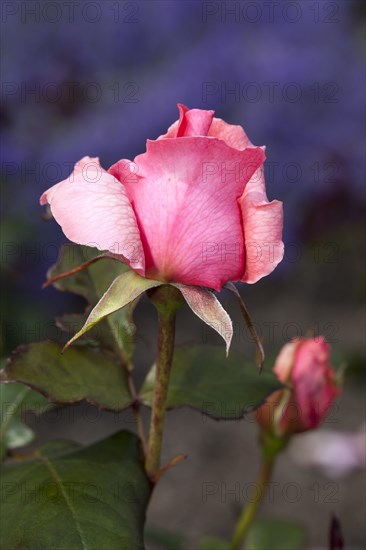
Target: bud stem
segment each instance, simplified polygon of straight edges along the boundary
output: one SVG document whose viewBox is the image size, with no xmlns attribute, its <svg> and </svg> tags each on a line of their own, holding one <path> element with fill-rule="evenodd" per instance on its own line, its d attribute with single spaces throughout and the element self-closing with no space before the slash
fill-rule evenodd
<svg viewBox="0 0 366 550">
<path fill-rule="evenodd" d="M 263 498 L 264 493 L 266 489 L 266 485 L 270 478 L 273 470 L 274 462 L 274 458 L 265 458 L 264 456 L 258 480 L 256 484 L 256 489 L 258 491 L 258 497 L 245 507 L 240 516 L 235 529 L 233 538 L 231 543 L 230 550 L 239 550 L 249 529 L 255 518 Z"/>
<path fill-rule="evenodd" d="M 145 465 L 146 473 L 154 483 L 159 477 L 160 460 L 167 398 L 170 374 L 172 364 L 174 349 L 175 325 L 175 319 L 176 309 L 181 305 L 182 301 L 179 291 L 173 287 L 168 287 L 164 285 L 149 294 L 151 300 L 154 304 L 158 311 L 159 324 L 158 333 L 158 354 L 156 364 L 156 376 L 154 386 L 154 390 L 152 411 L 151 415 L 150 428 Z"/>
</svg>

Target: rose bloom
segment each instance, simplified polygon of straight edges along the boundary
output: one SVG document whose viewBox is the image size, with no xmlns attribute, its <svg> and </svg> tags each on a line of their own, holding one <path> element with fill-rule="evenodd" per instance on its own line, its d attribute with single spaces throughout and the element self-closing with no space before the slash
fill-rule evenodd
<svg viewBox="0 0 366 550">
<path fill-rule="evenodd" d="M 278 378 L 287 388 L 273 393 L 259 409 L 257 418 L 260 425 L 264 428 L 273 431 L 279 435 L 285 435 L 302 432 L 316 428 L 324 419 L 334 400 L 340 392 L 340 388 L 336 385 L 334 372 L 330 364 L 330 347 L 322 336 L 317 338 L 299 339 L 285 345 L 278 356 L 273 369 Z"/>
<path fill-rule="evenodd" d="M 47 190 L 41 197 L 41 204 L 49 204 L 54 217 L 69 240 L 116 254 L 141 276 L 161 281 L 203 286 L 219 290 L 227 281 L 241 281 L 253 283 L 272 272 L 283 257 L 282 228 L 282 203 L 278 201 L 268 202 L 262 165 L 265 159 L 264 147 L 253 146 L 242 128 L 214 117 L 214 111 L 191 109 L 179 104 L 179 119 L 169 127 L 167 133 L 154 140 L 148 140 L 146 152 L 136 157 L 133 162 L 122 159 L 106 171 L 100 166 L 98 158 L 85 157 L 77 163 L 70 177 Z"/>
</svg>

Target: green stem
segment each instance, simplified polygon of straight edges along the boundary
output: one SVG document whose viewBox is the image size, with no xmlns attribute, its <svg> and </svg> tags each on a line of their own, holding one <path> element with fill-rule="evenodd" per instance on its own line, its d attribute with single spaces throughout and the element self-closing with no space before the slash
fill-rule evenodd
<svg viewBox="0 0 366 550">
<path fill-rule="evenodd" d="M 154 386 L 153 404 L 151 416 L 149 437 L 147 447 L 145 466 L 146 471 L 150 479 L 154 482 L 158 479 L 158 475 L 160 467 L 160 462 L 166 406 L 170 374 L 174 350 L 175 324 L 175 318 L 176 310 L 182 302 L 176 299 L 177 290 L 172 287 L 160 287 L 155 294 L 150 296 L 158 311 L 159 320 L 158 339 L 158 355 L 156 363 L 156 376 Z"/>
<path fill-rule="evenodd" d="M 134 401 L 131 406 L 132 410 L 135 420 L 137 433 L 140 439 L 144 455 L 146 457 L 147 448 L 147 444 L 143 422 L 140 409 L 140 405 L 138 401 L 138 395 L 132 377 L 132 373 L 130 369 L 127 369 L 127 377 L 129 389 Z"/>
<path fill-rule="evenodd" d="M 249 529 L 255 518 L 263 498 L 266 489 L 266 485 L 270 478 L 273 470 L 274 462 L 274 458 L 265 458 L 264 456 L 259 476 L 256 486 L 256 491 L 258 491 L 258 497 L 245 507 L 237 523 L 232 541 L 231 543 L 230 550 L 239 550 Z"/>
</svg>

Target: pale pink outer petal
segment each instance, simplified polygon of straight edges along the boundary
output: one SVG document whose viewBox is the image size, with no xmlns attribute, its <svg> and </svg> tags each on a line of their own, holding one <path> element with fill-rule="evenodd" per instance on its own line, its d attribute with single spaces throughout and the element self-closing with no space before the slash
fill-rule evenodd
<svg viewBox="0 0 366 550">
<path fill-rule="evenodd" d="M 292 368 L 294 364 L 295 358 L 296 349 L 298 344 L 296 342 L 292 342 L 284 345 L 276 359 L 275 364 L 273 370 L 279 380 L 284 384 L 290 381 Z"/>
<path fill-rule="evenodd" d="M 110 167 L 107 172 L 113 176 L 124 185 L 127 183 L 134 183 L 138 181 L 138 166 L 132 161 L 126 159 L 122 159 L 117 162 Z"/>
<path fill-rule="evenodd" d="M 65 180 L 55 185 L 43 193 L 40 200 L 41 205 L 49 204 L 53 215 L 68 239 L 76 243 L 95 247 L 101 250 L 108 250 L 123 257 L 133 270 L 144 275 L 144 253 L 135 215 L 123 185 L 114 177 L 101 168 L 98 158 L 85 157 L 75 165 L 74 172 Z"/>
<path fill-rule="evenodd" d="M 146 266 L 146 275 L 151 278 L 190 285 L 205 286 L 219 290 L 229 280 L 240 280 L 244 271 L 244 244 L 241 214 L 237 200 L 242 194 L 246 183 L 264 160 L 264 153 L 261 148 L 248 148 L 238 151 L 226 145 L 222 140 L 202 137 L 186 137 L 181 139 L 164 139 L 147 142 L 147 153 L 136 157 L 139 177 L 137 182 L 126 182 L 125 186 L 136 215 L 145 252 Z"/>
<path fill-rule="evenodd" d="M 233 334 L 233 329 L 232 322 L 229 316 L 212 292 L 204 288 L 193 286 L 189 286 L 178 284 L 174 284 L 175 287 L 179 289 L 191 309 L 199 318 L 222 336 L 226 344 L 226 354 L 228 355 L 229 350 Z"/>
<path fill-rule="evenodd" d="M 253 147 L 253 145 L 249 139 L 241 126 L 237 125 L 233 125 L 228 123 L 221 119 L 217 118 L 213 118 L 212 123 L 207 135 L 213 137 L 219 138 L 226 142 L 229 146 L 239 150 L 243 150 L 247 147 Z"/>
<path fill-rule="evenodd" d="M 284 245 L 282 241 L 283 217 L 283 213 L 282 202 L 275 200 L 269 203 L 266 194 L 263 167 L 257 170 L 248 183 L 239 201 L 243 220 L 246 257 L 244 276 L 240 279 L 247 283 L 254 283 L 263 277 L 271 273 L 283 258 L 284 252 Z"/>
<path fill-rule="evenodd" d="M 336 385 L 334 379 L 334 372 L 329 363 L 329 346 L 323 337 L 317 337 L 319 338 L 303 340 L 299 345 L 296 351 L 295 363 L 291 375 L 295 399 L 298 404 L 301 417 L 301 421 L 305 429 L 311 429 L 317 427 L 324 418 L 332 403 L 340 390 Z"/>
</svg>

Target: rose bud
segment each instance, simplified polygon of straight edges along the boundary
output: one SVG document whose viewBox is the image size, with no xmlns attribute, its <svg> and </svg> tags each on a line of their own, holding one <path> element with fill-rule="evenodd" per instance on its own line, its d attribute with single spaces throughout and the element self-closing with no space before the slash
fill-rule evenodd
<svg viewBox="0 0 366 550">
<path fill-rule="evenodd" d="M 40 204 L 49 204 L 53 215 L 68 239 L 79 244 L 92 246 L 117 255 L 142 277 L 164 282 L 207 287 L 218 291 L 229 281 L 241 281 L 253 283 L 272 272 L 283 257 L 282 228 L 282 203 L 276 200 L 268 203 L 262 166 L 265 159 L 264 147 L 253 146 L 241 126 L 231 125 L 215 117 L 212 110 L 191 109 L 179 104 L 180 118 L 159 139 L 147 141 L 147 150 L 132 161 L 122 159 L 106 171 L 100 166 L 98 158 L 85 157 L 77 163 L 71 176 L 44 192 Z"/>
<path fill-rule="evenodd" d="M 288 436 L 294 433 L 299 433 L 316 428 L 324 419 L 335 398 L 341 392 L 335 381 L 335 375 L 329 360 L 330 347 L 322 336 L 317 338 L 300 339 L 285 345 L 282 349 L 276 360 L 273 370 L 280 381 L 284 384 L 285 388 L 272 394 L 257 412 L 257 420 L 264 430 L 271 433 L 275 436 Z"/>
</svg>

